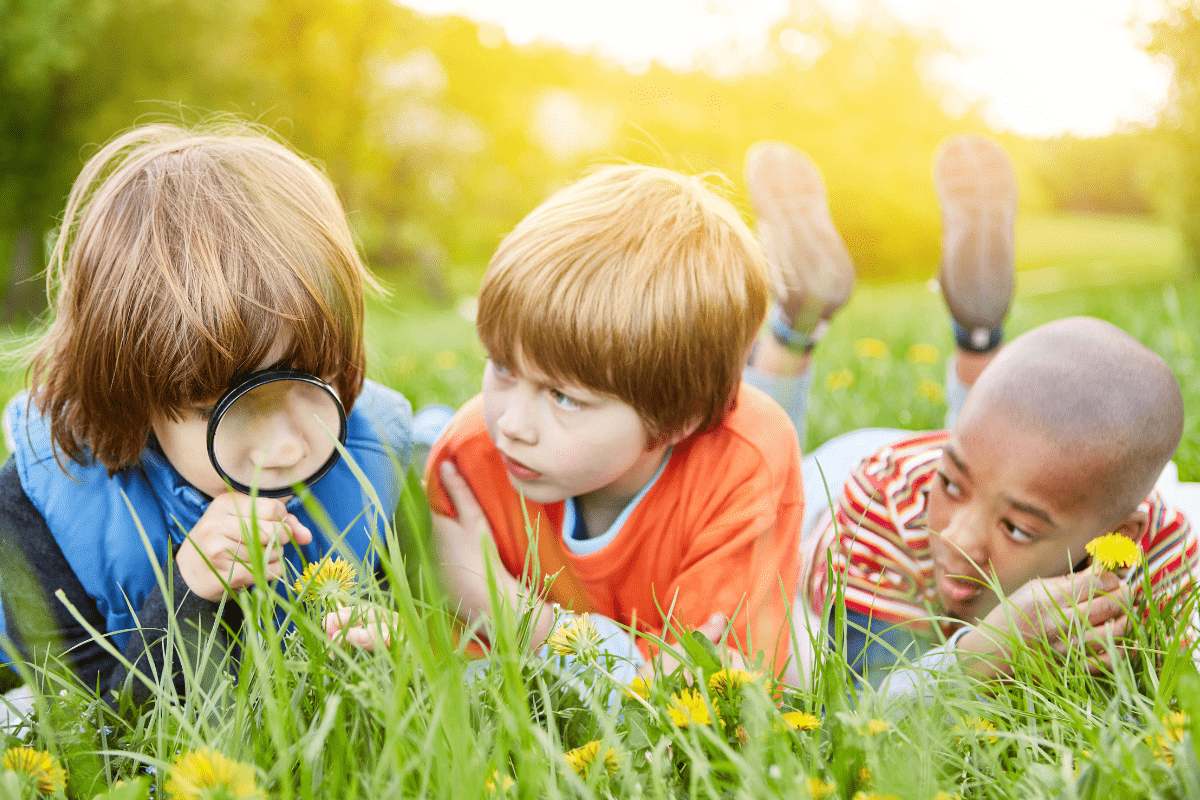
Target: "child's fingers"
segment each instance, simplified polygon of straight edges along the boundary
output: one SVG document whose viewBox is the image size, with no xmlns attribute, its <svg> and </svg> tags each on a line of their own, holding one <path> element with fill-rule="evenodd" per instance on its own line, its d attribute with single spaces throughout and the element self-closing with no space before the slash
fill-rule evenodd
<svg viewBox="0 0 1200 800">
<path fill-rule="evenodd" d="M 727 620 L 723 613 L 716 612 L 704 623 L 695 629 L 701 633 L 714 644 L 721 644 L 725 635 L 727 624 Z"/>
<path fill-rule="evenodd" d="M 1115 592 L 1121 588 L 1121 579 L 1111 571 L 1105 570 L 1095 563 L 1090 569 L 1067 576 L 1070 583 L 1070 593 L 1076 602 L 1083 600 L 1098 594 Z"/>
<path fill-rule="evenodd" d="M 293 514 L 289 514 L 284 520 L 291 530 L 291 539 L 297 544 L 303 546 L 309 544 L 313 538 L 312 534 L 308 528 L 300 522 L 298 518 Z"/>
<path fill-rule="evenodd" d="M 337 609 L 326 614 L 323 619 L 323 626 L 326 633 L 331 638 L 335 636 L 346 626 L 355 610 L 353 607 L 342 606 Z"/>
<path fill-rule="evenodd" d="M 289 513 L 281 520 L 275 520 L 259 518 L 257 526 L 259 533 L 259 540 L 264 547 L 275 544 L 284 545 L 293 540 L 300 545 L 308 544 L 312 538 L 311 533 L 294 515 Z"/>
<path fill-rule="evenodd" d="M 739 651 L 728 647 L 725 650 L 725 656 L 723 664 L 725 668 L 732 669 L 750 671 L 752 666 Z"/>
<path fill-rule="evenodd" d="M 372 609 L 365 609 L 359 606 L 344 606 L 325 615 L 323 625 L 326 635 L 333 639 L 343 639 L 353 645 L 370 651 L 380 644 L 385 647 L 390 646 L 390 632 L 387 626 L 381 623 L 380 616 Z"/>
<path fill-rule="evenodd" d="M 383 642 L 377 642 L 374 633 L 366 628 L 362 627 L 355 627 L 345 630 L 345 639 L 356 646 L 365 650 L 372 651 L 377 643 L 381 644 L 386 647 L 388 645 L 386 632 L 382 633 L 384 640 Z"/>
<path fill-rule="evenodd" d="M 252 518 L 268 521 L 282 521 L 289 513 L 283 501 L 277 498 L 254 497 L 234 492 L 229 492 L 224 495 L 214 499 L 213 504 L 222 503 L 218 507 L 231 513 L 248 522 Z"/>
<path fill-rule="evenodd" d="M 225 579 L 230 589 L 235 591 L 239 591 L 255 584 L 255 579 L 253 574 L 243 563 L 234 563 L 231 569 L 224 570 L 221 574 L 221 578 Z"/>
<path fill-rule="evenodd" d="M 282 548 L 273 548 L 270 552 L 269 557 L 264 566 L 264 572 L 269 579 L 274 580 L 283 577 L 286 567 L 286 561 L 282 558 Z"/>
<path fill-rule="evenodd" d="M 1076 612 L 1081 619 L 1086 619 L 1089 624 L 1094 627 L 1125 614 L 1128 604 L 1126 593 L 1119 592 L 1112 594 L 1099 595 L 1084 599 L 1076 605 Z"/>
<path fill-rule="evenodd" d="M 474 493 L 468 484 L 451 461 L 445 459 L 440 466 L 440 473 L 444 487 L 455 509 L 460 522 L 467 530 L 471 530 L 471 522 L 485 516 Z"/>
</svg>

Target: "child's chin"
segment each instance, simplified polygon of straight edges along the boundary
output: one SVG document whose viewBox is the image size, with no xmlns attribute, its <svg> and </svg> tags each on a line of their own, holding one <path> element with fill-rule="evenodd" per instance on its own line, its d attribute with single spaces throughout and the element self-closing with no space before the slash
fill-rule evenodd
<svg viewBox="0 0 1200 800">
<path fill-rule="evenodd" d="M 942 598 L 943 611 L 946 615 L 962 621 L 970 625 L 977 625 L 997 604 L 994 595 L 990 592 L 986 592 L 970 601 L 952 602 L 946 602 L 945 598 Z"/>
<path fill-rule="evenodd" d="M 519 479 L 509 473 L 508 477 L 511 485 L 523 496 L 526 501 L 546 505 L 566 500 L 566 496 L 560 489 L 535 482 L 527 482 Z"/>
</svg>

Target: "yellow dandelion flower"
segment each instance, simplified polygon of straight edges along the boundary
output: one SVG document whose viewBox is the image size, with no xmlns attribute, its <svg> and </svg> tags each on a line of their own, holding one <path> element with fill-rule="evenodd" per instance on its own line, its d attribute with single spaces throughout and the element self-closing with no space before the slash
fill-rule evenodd
<svg viewBox="0 0 1200 800">
<path fill-rule="evenodd" d="M 591 767 L 598 759 L 600 755 L 600 741 L 594 740 L 580 747 L 574 749 L 564 754 L 564 761 L 580 776 L 587 777 Z M 618 771 L 619 765 L 618 755 L 613 748 L 606 748 L 603 757 L 603 764 L 608 774 L 614 774 Z"/>
<path fill-rule="evenodd" d="M 265 800 L 265 794 L 258 788 L 255 771 L 252 766 L 228 758 L 217 750 L 201 748 L 175 757 L 165 787 L 168 797 L 174 800 L 197 800 L 214 796 L 219 791 L 230 800 Z"/>
<path fill-rule="evenodd" d="M 599 633 L 586 612 L 573 618 L 569 622 L 559 623 L 546 641 L 553 653 L 560 656 L 583 656 L 589 654 L 595 655 L 598 651 L 599 641 Z"/>
<path fill-rule="evenodd" d="M 855 343 L 855 351 L 860 357 L 881 360 L 887 358 L 889 354 L 889 349 L 887 344 L 883 341 L 879 339 L 868 337 L 858 339 Z"/>
<path fill-rule="evenodd" d="M 873 781 L 873 774 L 869 768 L 865 765 L 860 767 L 857 775 L 859 783 L 865 788 L 871 788 Z"/>
<path fill-rule="evenodd" d="M 754 682 L 763 677 L 763 673 L 759 672 L 753 673 L 745 670 L 735 669 L 722 669 L 713 673 L 709 678 L 708 685 L 710 693 L 728 695 L 736 694 L 742 687 Z"/>
<path fill-rule="evenodd" d="M 327 603 L 343 599 L 357 587 L 357 577 L 355 569 L 347 561 L 340 559 L 324 560 L 308 564 L 301 575 L 293 585 L 294 592 L 307 601 L 316 601 Z"/>
<path fill-rule="evenodd" d="M 1115 533 L 1109 533 L 1091 540 L 1085 547 L 1086 552 L 1093 558 L 1094 562 L 1106 570 L 1131 567 L 1138 561 L 1141 555 L 1141 548 L 1131 538 Z"/>
<path fill-rule="evenodd" d="M 443 371 L 448 371 L 454 368 L 458 362 L 458 356 L 456 352 L 447 350 L 442 350 L 437 353 L 434 359 L 437 369 Z"/>
<path fill-rule="evenodd" d="M 1174 764 L 1174 756 L 1173 747 L 1182 741 L 1188 723 L 1187 716 L 1181 712 L 1168 712 L 1162 718 L 1164 732 L 1153 737 L 1146 737 L 1146 742 L 1150 745 L 1155 757 L 1169 764 Z"/>
<path fill-rule="evenodd" d="M 960 742 L 968 736 L 982 738 L 993 744 L 997 742 L 998 738 L 990 734 L 996 730 L 995 722 L 981 718 L 973 718 L 955 726 L 953 730 L 957 734 L 956 741 Z"/>
<path fill-rule="evenodd" d="M 515 785 L 515 780 L 507 774 L 501 775 L 498 770 L 494 770 L 491 776 L 485 781 L 485 789 L 489 794 L 499 792 L 506 795 Z"/>
<path fill-rule="evenodd" d="M 935 381 L 928 379 L 923 379 L 918 382 L 917 391 L 919 396 L 933 403 L 939 403 L 943 401 L 944 397 L 944 390 L 941 384 Z"/>
<path fill-rule="evenodd" d="M 834 794 L 836 788 L 833 783 L 822 780 L 818 778 L 810 776 L 806 778 L 806 786 L 809 794 L 812 800 L 821 800 Z"/>
<path fill-rule="evenodd" d="M 950 794 L 944 791 L 939 791 L 934 795 L 933 800 L 962 800 L 959 794 Z"/>
<path fill-rule="evenodd" d="M 790 711 L 780 715 L 779 720 L 785 728 L 793 730 L 803 731 L 816 729 L 820 723 L 820 719 L 814 715 L 799 711 Z"/>
<path fill-rule="evenodd" d="M 872 718 L 868 723 L 864 735 L 875 736 L 885 733 L 892 727 L 886 720 Z"/>
<path fill-rule="evenodd" d="M 858 791 L 854 796 L 854 800 L 900 800 L 894 795 L 885 793 Z"/>
<path fill-rule="evenodd" d="M 935 364 L 938 360 L 940 354 L 938 348 L 933 345 L 925 343 L 917 343 L 909 347 L 907 351 L 907 362 L 914 364 Z"/>
<path fill-rule="evenodd" d="M 1080 765 L 1079 757 L 1086 758 L 1091 756 L 1091 752 L 1088 750 L 1082 750 L 1077 757 L 1073 757 L 1073 779 L 1078 779 L 1079 775 Z"/>
<path fill-rule="evenodd" d="M 652 689 L 650 680 L 640 676 L 633 679 L 627 686 L 627 693 L 632 696 L 640 698 L 644 700 L 649 698 Z"/>
<path fill-rule="evenodd" d="M 3 769 L 25 774 L 35 781 L 38 793 L 46 796 L 62 791 L 66 784 L 66 774 L 58 760 L 50 752 L 36 750 L 28 747 L 16 747 L 6 750 L 3 759 Z"/>
<path fill-rule="evenodd" d="M 1161 719 L 1162 722 L 1166 729 L 1166 735 L 1176 742 L 1181 741 L 1188 723 L 1188 718 L 1185 713 L 1177 711 L 1168 711 Z"/>
<path fill-rule="evenodd" d="M 843 390 L 852 386 L 855 381 L 854 373 L 847 369 L 841 369 L 830 372 L 826 377 L 825 382 L 826 389 L 831 392 Z"/>
<path fill-rule="evenodd" d="M 701 693 L 693 687 L 671 695 L 671 703 L 667 710 L 674 724 L 681 728 L 686 728 L 692 724 L 703 725 L 711 725 L 713 721 L 713 716 Z"/>
</svg>

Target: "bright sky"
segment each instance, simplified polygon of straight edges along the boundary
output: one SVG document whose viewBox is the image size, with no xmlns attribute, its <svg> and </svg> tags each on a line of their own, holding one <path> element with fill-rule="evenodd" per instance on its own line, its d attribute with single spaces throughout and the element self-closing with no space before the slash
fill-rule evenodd
<svg viewBox="0 0 1200 800">
<path fill-rule="evenodd" d="M 1153 17 L 1159 0 L 820 0 L 835 16 L 851 19 L 873 6 L 883 6 L 905 22 L 939 30 L 961 55 L 939 58 L 932 67 L 940 79 L 953 88 L 951 105 L 983 98 L 992 127 L 1040 137 L 1066 132 L 1082 135 L 1104 135 L 1123 123 L 1152 120 L 1166 99 L 1171 67 L 1148 56 L 1141 48 L 1148 36 L 1143 20 Z M 653 59 L 676 68 L 689 68 L 698 53 L 715 49 L 745 53 L 760 48 L 769 27 L 787 13 L 788 0 L 396 0 L 429 14 L 455 13 L 500 26 L 508 40 L 519 45 L 545 38 L 575 49 L 599 51 L 637 70 Z"/>
</svg>

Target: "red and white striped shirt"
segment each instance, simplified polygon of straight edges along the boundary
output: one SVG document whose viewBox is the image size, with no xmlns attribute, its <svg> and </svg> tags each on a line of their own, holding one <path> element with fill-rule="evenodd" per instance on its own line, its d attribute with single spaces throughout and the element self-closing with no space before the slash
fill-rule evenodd
<svg viewBox="0 0 1200 800">
<path fill-rule="evenodd" d="M 927 497 L 948 433 L 943 431 L 915 436 L 885 447 L 862 461 L 846 481 L 836 503 L 836 524 L 830 520 L 813 546 L 803 548 L 803 552 L 812 554 L 809 564 L 802 564 L 802 585 L 807 587 L 810 606 L 815 613 L 820 613 L 827 594 L 827 563 L 843 582 L 846 609 L 889 623 L 925 621 L 940 612 L 933 576 L 933 566 L 925 520 Z M 1188 582 L 1200 584 L 1199 543 L 1194 530 L 1182 513 L 1168 506 L 1155 491 L 1139 507 L 1148 514 L 1149 524 L 1139 544 L 1146 557 L 1155 596 L 1176 593 Z M 1125 578 L 1140 592 L 1141 566 Z"/>
</svg>

